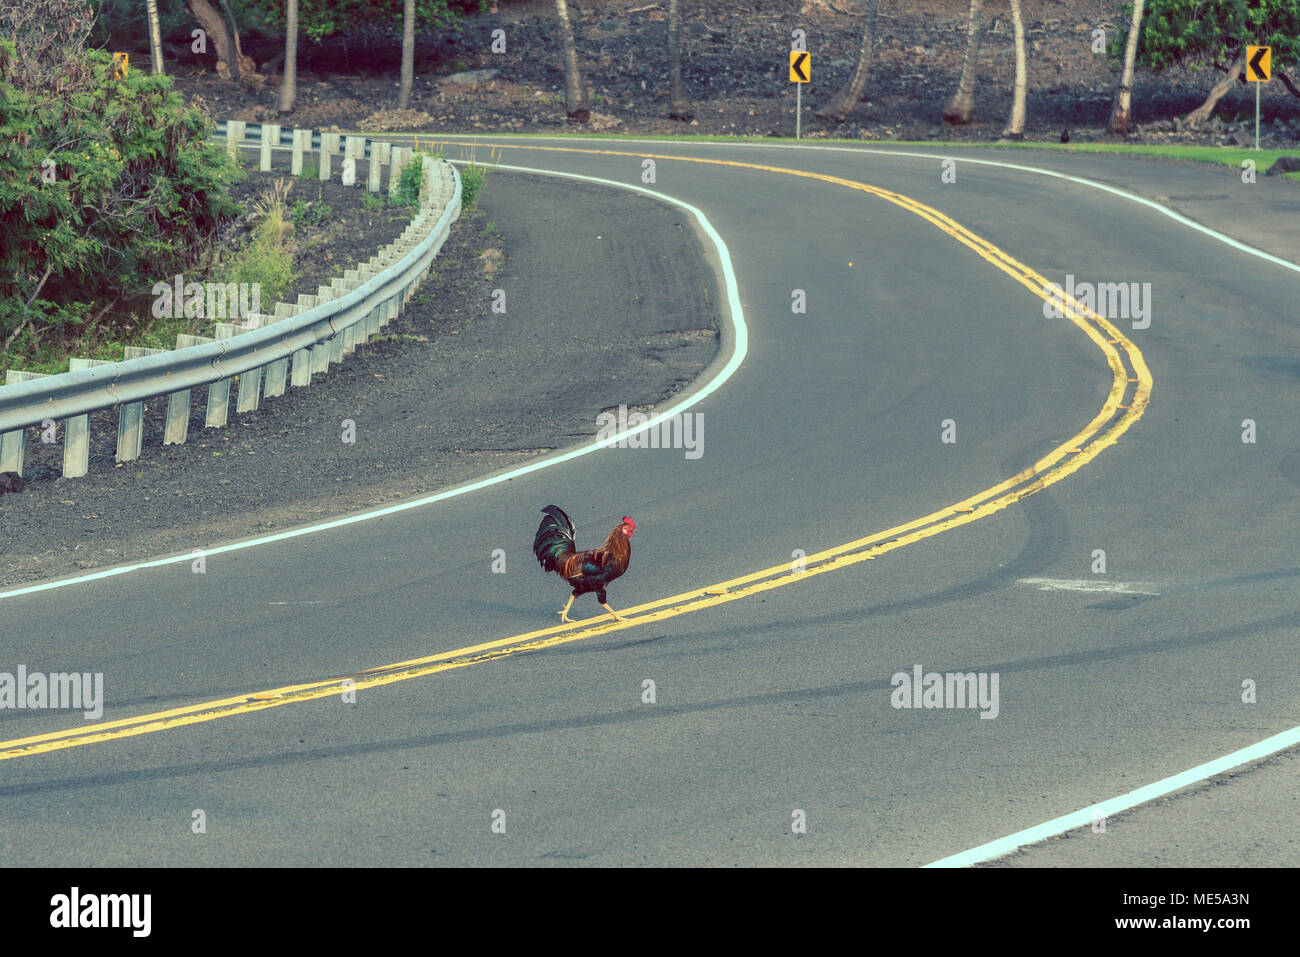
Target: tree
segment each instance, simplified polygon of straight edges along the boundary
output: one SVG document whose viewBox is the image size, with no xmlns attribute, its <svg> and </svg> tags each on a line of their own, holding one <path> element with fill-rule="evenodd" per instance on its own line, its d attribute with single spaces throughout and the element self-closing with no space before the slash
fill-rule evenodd
<svg viewBox="0 0 1300 957">
<path fill-rule="evenodd" d="M 229 35 L 235 51 L 235 63 L 238 68 L 236 72 L 240 77 L 246 72 L 260 82 L 261 78 L 257 73 L 256 63 L 250 58 L 245 56 L 242 51 L 239 27 L 230 4 L 228 0 L 220 0 L 226 15 L 229 26 Z"/>
<path fill-rule="evenodd" d="M 157 0 L 146 0 L 146 9 L 151 51 L 151 72 L 155 75 L 164 75 L 165 71 L 161 41 L 161 31 L 158 13 Z"/>
<path fill-rule="evenodd" d="M 216 72 L 222 79 L 239 78 L 243 69 L 247 69 L 251 74 L 256 74 L 256 65 L 251 59 L 245 58 L 241 61 L 238 51 L 237 41 L 230 28 L 207 0 L 186 0 L 186 5 L 191 14 L 215 46 L 217 54 Z"/>
<path fill-rule="evenodd" d="M 292 112 L 296 99 L 296 67 L 298 24 L 298 0 L 287 0 L 285 33 L 286 39 L 284 63 L 277 112 L 282 113 Z"/>
<path fill-rule="evenodd" d="M 240 210 L 227 196 L 227 187 L 241 175 L 221 144 L 209 141 L 210 127 L 198 110 L 186 105 L 169 78 L 135 70 L 119 76 L 109 52 L 83 49 L 89 23 L 85 0 L 30 0 L 26 5 L 0 8 L 0 32 L 18 42 L 0 39 L 0 172 L 0 349 L 33 355 L 43 338 L 84 337 L 108 314 L 106 326 L 126 330 L 137 321 L 136 297 L 146 297 L 155 281 L 187 269 L 200 259 L 221 222 Z M 133 306 L 114 316 L 110 310 L 125 299 Z"/>
<path fill-rule="evenodd" d="M 1244 69 L 1246 60 L 1246 50 L 1243 45 L 1232 63 L 1224 72 L 1225 75 L 1215 82 L 1206 99 L 1201 105 L 1189 113 L 1184 119 L 1184 123 L 1188 125 L 1196 125 L 1208 119 L 1219 102 L 1227 93 Z"/>
<path fill-rule="evenodd" d="M 1136 62 L 1159 71 L 1175 64 L 1186 64 L 1194 68 L 1206 62 L 1225 75 L 1213 85 L 1204 102 L 1184 119 L 1186 123 L 1195 124 L 1208 118 L 1243 70 L 1247 45 L 1271 46 L 1274 71 L 1294 95 L 1300 96 L 1285 71 L 1295 70 L 1300 62 L 1300 0 L 1201 0 L 1146 0 L 1144 20 L 1135 28 L 1140 30 Z"/>
<path fill-rule="evenodd" d="M 1005 138 L 1023 139 L 1026 114 L 1027 74 L 1025 39 L 1025 31 L 1021 8 L 1020 0 L 1010 0 L 1011 11 L 1014 29 L 1015 49 L 1015 74 L 1012 111 L 1007 125 L 1002 134 Z"/>
<path fill-rule="evenodd" d="M 402 52 L 398 109 L 410 109 L 413 82 L 415 6 L 415 0 L 405 0 L 404 4 L 403 25 Z"/>
<path fill-rule="evenodd" d="M 680 0 L 669 0 L 667 23 L 670 87 L 670 119 L 688 121 L 694 118 L 693 105 L 682 81 L 680 51 Z"/>
<path fill-rule="evenodd" d="M 976 78 L 977 62 L 982 32 L 982 12 L 983 0 L 971 0 L 967 30 L 967 37 L 958 89 L 953 95 L 944 109 L 942 115 L 944 121 L 956 125 L 968 124 L 972 121 L 973 107 L 973 97 Z"/>
<path fill-rule="evenodd" d="M 590 111 L 577 59 L 575 39 L 568 12 L 566 0 L 555 0 L 556 11 L 560 24 L 565 82 L 565 96 L 566 114 L 570 123 L 587 123 L 590 117 Z"/>
<path fill-rule="evenodd" d="M 867 0 L 866 20 L 858 58 L 853 74 L 847 84 L 839 91 L 822 107 L 815 112 L 816 116 L 832 120 L 838 123 L 843 123 L 856 107 L 865 88 L 871 63 L 879 0 Z"/>
<path fill-rule="evenodd" d="M 1131 16 L 1131 24 L 1125 48 L 1124 61 L 1120 84 L 1108 124 L 1110 132 L 1120 135 L 1128 135 L 1131 127 L 1131 97 L 1134 78 L 1134 66 L 1145 0 L 1134 0 Z"/>
</svg>

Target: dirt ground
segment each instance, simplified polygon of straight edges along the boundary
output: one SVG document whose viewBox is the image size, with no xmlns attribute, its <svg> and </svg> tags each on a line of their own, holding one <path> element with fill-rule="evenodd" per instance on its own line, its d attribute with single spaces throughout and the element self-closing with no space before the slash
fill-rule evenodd
<svg viewBox="0 0 1300 957">
<path fill-rule="evenodd" d="M 161 555 L 176 554 L 435 491 L 524 461 L 595 434 L 597 414 L 623 403 L 634 409 L 656 405 L 698 377 L 718 350 L 713 279 L 679 213 L 643 197 L 608 189 L 593 203 L 590 188 L 541 177 L 491 174 L 476 207 L 461 215 L 418 294 L 378 337 L 307 387 L 264 401 L 258 412 L 231 415 L 226 429 L 204 429 L 206 389 L 194 389 L 189 442 L 181 447 L 161 445 L 165 398 L 148 401 L 143 455 L 137 462 L 115 464 L 116 408 L 92 416 L 90 474 L 77 480 L 60 477 L 61 444 L 41 446 L 38 428 L 28 434 L 25 492 L 0 495 L 0 588 Z M 365 210 L 359 189 L 298 184 L 304 198 L 333 208 L 317 235 L 305 228 L 299 256 L 309 290 L 391 240 L 411 218 L 409 208 L 393 215 Z M 582 295 L 603 306 L 574 317 L 572 261 L 583 262 Z M 647 255 L 683 280 L 667 285 L 638 268 Z M 646 225 L 633 238 L 617 226 L 631 215 Z M 506 290 L 506 313 L 491 311 L 494 289 Z M 355 422 L 356 442 L 341 440 L 347 418 Z"/>
<path fill-rule="evenodd" d="M 849 78 L 861 38 L 860 2 L 768 0 L 711 0 L 683 5 L 683 72 L 697 112 L 692 124 L 667 119 L 666 1 L 596 0 L 569 3 L 582 68 L 591 93 L 593 118 L 587 127 L 569 127 L 564 116 L 558 33 L 551 0 L 504 1 L 496 13 L 470 17 L 455 27 L 418 35 L 412 109 L 395 114 L 400 48 L 394 38 L 358 31 L 342 41 L 300 44 L 298 105 L 290 120 L 301 127 L 439 132 L 554 132 L 590 130 L 631 134 L 731 134 L 794 136 L 795 92 L 786 75 L 791 30 L 805 29 L 812 58 L 812 82 L 805 86 L 803 127 L 808 137 L 959 140 L 997 138 L 1010 112 L 1015 46 L 1006 2 L 986 2 L 974 124 L 955 128 L 940 122 L 941 109 L 957 84 L 965 35 L 968 0 L 882 0 L 866 99 L 843 125 L 816 119 L 812 112 Z M 1114 37 L 1120 25 L 1116 0 L 1025 0 L 1029 81 L 1027 138 L 1056 140 L 1067 130 L 1072 141 L 1103 140 L 1120 65 L 1091 51 L 1095 29 Z M 1191 131 L 1173 129 L 1173 119 L 1200 104 L 1218 74 L 1211 68 L 1178 68 L 1156 75 L 1140 70 L 1134 93 L 1135 141 L 1230 144 L 1247 131 L 1234 125 L 1248 120 L 1253 138 L 1254 88 L 1238 83 L 1222 102 L 1215 121 Z M 216 117 L 271 122 L 281 76 L 272 70 L 261 86 L 244 88 L 217 79 L 192 58 L 178 60 L 173 72 L 184 95 L 200 98 Z M 1300 101 L 1276 81 L 1264 87 L 1265 147 L 1300 143 Z M 248 42 L 253 59 L 265 64 L 281 52 L 279 39 Z M 505 53 L 491 50 L 495 30 L 504 30 Z"/>
</svg>

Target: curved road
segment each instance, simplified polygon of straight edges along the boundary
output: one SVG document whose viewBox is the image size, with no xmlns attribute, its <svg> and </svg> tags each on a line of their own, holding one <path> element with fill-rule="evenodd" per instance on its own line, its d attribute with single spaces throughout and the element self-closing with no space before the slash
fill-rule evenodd
<svg viewBox="0 0 1300 957">
<path fill-rule="evenodd" d="M 0 593 L 8 661 L 45 671 L 103 671 L 107 706 L 99 724 L 51 711 L 6 713 L 0 743 L 0 846 L 8 860 L 44 865 L 125 864 L 972 864 L 1013 850 L 1020 840 L 957 856 L 1256 744 L 1300 725 L 1297 391 L 1299 269 L 1232 247 L 1114 192 L 970 159 L 1167 179 L 1189 197 L 1225 192 L 1223 171 L 1082 158 L 957 152 L 954 183 L 935 154 L 625 141 L 493 140 L 504 166 L 585 176 L 658 193 L 699 209 L 724 247 L 683 207 L 720 271 L 714 291 L 731 322 L 723 354 L 685 403 L 704 440 L 698 458 L 681 449 L 601 449 L 415 508 L 207 556 L 201 576 L 187 559 L 51 588 Z M 1010 863 L 1298 865 L 1295 739 L 1280 757 L 1239 766 L 1229 786 L 1106 816 L 1106 832 L 1032 846 Z M 528 554 L 541 506 L 556 502 L 575 518 L 581 546 L 596 545 L 624 513 L 638 521 L 630 572 L 610 588 L 610 604 L 634 618 L 626 627 L 601 624 L 589 595 L 575 603 L 578 626 L 555 627 L 567 590 Z M 1042 279 L 1063 284 L 1136 282 L 1150 320 L 1046 317 Z M 997 693 L 984 707 L 899 707 L 893 676 L 921 672 L 980 674 Z M 506 573 L 493 573 L 493 549 L 506 552 Z M 574 313 L 585 305 L 577 262 Z M 635 222 L 618 244 L 635 252 Z"/>
</svg>

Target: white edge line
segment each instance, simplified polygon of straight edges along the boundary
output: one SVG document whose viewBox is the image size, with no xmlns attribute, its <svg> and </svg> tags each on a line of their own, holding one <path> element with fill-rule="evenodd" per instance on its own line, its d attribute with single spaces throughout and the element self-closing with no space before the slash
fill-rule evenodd
<svg viewBox="0 0 1300 957">
<path fill-rule="evenodd" d="M 923 865 L 928 868 L 949 868 L 964 867 L 1002 857 L 1026 845 L 1039 842 L 1077 828 L 1088 826 L 1099 816 L 1113 816 L 1249 762 L 1261 760 L 1300 742 L 1300 726 L 1274 735 L 1255 744 L 1133 791 L 957 854 Z"/>
<path fill-rule="evenodd" d="M 711 381 L 645 422 L 615 435 L 486 479 L 429 496 L 350 516 L 266 536 L 201 550 L 205 557 L 236 551 L 332 529 L 385 516 L 452 498 L 494 485 L 604 449 L 631 435 L 645 431 L 691 407 L 720 388 L 739 368 L 747 354 L 748 334 L 735 276 L 727 246 L 702 211 L 685 201 L 643 187 L 585 175 L 497 164 L 496 168 L 572 179 L 634 191 L 680 207 L 694 215 L 701 228 L 716 247 L 726 287 L 730 316 L 734 331 L 734 347 L 730 359 Z M 0 592 L 0 600 L 117 576 L 138 570 L 192 561 L 195 554 L 191 553 L 144 561 L 102 570 L 79 577 L 40 583 Z"/>
</svg>

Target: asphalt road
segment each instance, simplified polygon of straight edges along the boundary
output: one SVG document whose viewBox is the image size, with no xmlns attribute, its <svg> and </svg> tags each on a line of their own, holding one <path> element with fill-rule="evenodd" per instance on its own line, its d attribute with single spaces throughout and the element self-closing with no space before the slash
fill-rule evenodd
<svg viewBox="0 0 1300 957">
<path fill-rule="evenodd" d="M 136 733 L 87 742 L 61 734 L 89 724 L 62 711 L 6 715 L 0 759 L 0 854 L 29 864 L 924 865 L 1154 783 L 1297 726 L 1300 619 L 1297 271 L 1230 247 L 1128 199 L 1065 180 L 962 160 L 947 183 L 937 159 L 872 152 L 642 143 L 520 140 L 503 164 L 593 176 L 661 193 L 699 208 L 725 243 L 742 314 L 688 412 L 703 417 L 703 449 L 604 449 L 417 508 L 209 557 L 201 576 L 186 561 L 36 592 L 0 594 L 7 658 L 44 671 L 103 671 L 108 721 L 225 700 Z M 1095 864 L 1194 865 L 1297 865 L 1294 747 L 1257 770 L 1242 769 L 1212 788 L 1213 810 L 1177 794 L 1006 859 L 1005 863 Z M 540 507 L 555 502 L 574 516 L 581 545 L 596 545 L 624 513 L 638 521 L 630 572 L 610 588 L 610 604 L 634 617 L 630 627 L 553 629 L 567 590 L 528 554 Z M 1201 219 L 1241 205 L 1264 217 L 1295 198 L 1288 184 L 1239 184 L 1219 170 L 1115 161 L 1114 181 L 1143 179 L 1147 195 L 1229 196 Z M 1046 316 L 1031 276 L 1062 283 L 1150 283 L 1149 327 L 1116 316 L 1109 331 Z M 916 669 L 998 677 L 991 708 L 895 708 L 892 676 Z M 361 671 L 515 637 L 517 643 L 365 676 Z M 1070 168 L 1075 158 L 988 152 L 998 162 Z M 1296 219 L 1271 231 L 1256 217 L 1250 227 L 1282 256 Z M 575 314 L 596 258 L 574 257 Z M 1004 508 L 982 495 L 1039 462 L 1039 474 L 1012 481 Z M 882 532 L 828 567 L 815 554 Z M 1107 158 L 1083 158 L 1080 175 L 1105 175 Z M 657 155 L 654 184 L 642 182 L 644 157 Z M 573 612 L 595 618 L 596 602 L 584 595 Z M 799 551 L 810 557 L 805 574 L 787 570 Z M 332 681 L 353 675 L 355 703 Z M 506 573 L 493 573 L 493 550 L 505 551 Z"/>
</svg>

